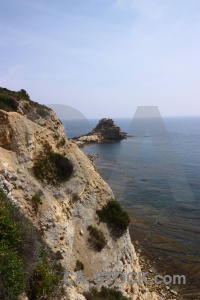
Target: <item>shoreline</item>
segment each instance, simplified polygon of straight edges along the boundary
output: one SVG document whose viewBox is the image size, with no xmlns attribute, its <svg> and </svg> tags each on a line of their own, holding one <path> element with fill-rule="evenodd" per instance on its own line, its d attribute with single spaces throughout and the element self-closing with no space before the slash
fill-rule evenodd
<svg viewBox="0 0 200 300">
<path fill-rule="evenodd" d="M 106 144 L 118 142 L 122 140 L 125 140 L 123 139 L 100 139 L 95 137 L 95 139 L 92 135 L 92 139 L 90 135 L 89 137 L 87 136 L 83 136 L 80 138 L 84 138 L 82 139 L 74 137 L 76 138 L 69 138 L 69 140 L 70 140 L 76 144 L 79 148 L 83 148 L 84 146 L 88 146 L 96 144 Z M 126 139 L 130 137 L 132 137 L 133 136 L 129 136 L 128 135 Z"/>
<path fill-rule="evenodd" d="M 148 259 L 142 252 L 140 248 L 140 244 L 137 241 L 135 242 L 132 241 L 133 244 L 139 261 L 139 263 L 142 273 L 148 272 L 147 276 L 146 276 L 148 281 L 147 288 L 148 288 L 150 292 L 155 292 L 160 298 L 161 296 L 161 300 L 183 300 L 182 296 L 170 285 L 167 285 L 162 282 L 161 284 L 156 284 L 154 280 L 155 276 L 159 275 L 160 276 L 164 277 L 165 276 L 164 272 L 158 272 L 156 264 L 158 263 L 152 260 Z"/>
<path fill-rule="evenodd" d="M 154 281 L 154 277 L 157 275 L 165 276 L 164 271 L 158 272 L 158 264 L 159 266 L 158 260 L 154 261 L 154 259 L 149 259 L 143 254 L 142 253 L 141 247 L 138 241 L 134 242 L 132 237 L 130 229 L 129 228 L 129 232 L 131 237 L 132 244 L 134 245 L 135 250 L 139 263 L 142 273 L 148 272 L 147 277 L 148 283 L 146 286 L 149 290 L 151 292 L 155 292 L 157 296 L 158 296 L 160 300 L 183 300 L 184 298 L 170 285 L 166 285 L 163 283 L 159 284 L 153 283 Z M 86 153 L 83 151 L 84 153 L 90 160 L 93 164 L 95 169 L 98 173 L 99 172 L 97 163 L 96 165 L 94 161 L 98 158 L 98 154 L 94 155 L 90 153 Z M 87 146 L 94 143 L 86 143 L 86 147 Z M 162 265 L 160 265 L 161 270 L 162 269 Z"/>
</svg>

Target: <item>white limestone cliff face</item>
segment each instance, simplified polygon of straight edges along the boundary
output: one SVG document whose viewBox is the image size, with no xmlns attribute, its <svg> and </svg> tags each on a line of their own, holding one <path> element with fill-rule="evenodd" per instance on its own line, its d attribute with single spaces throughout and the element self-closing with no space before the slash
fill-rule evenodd
<svg viewBox="0 0 200 300">
<path fill-rule="evenodd" d="M 120 271 L 126 273 L 140 271 L 139 262 L 132 244 L 128 230 L 119 238 L 113 238 L 105 223 L 101 223 L 97 226 L 103 230 L 107 240 L 107 244 L 103 250 L 99 252 L 95 252 L 88 243 L 89 234 L 87 229 L 88 225 L 97 225 L 99 221 L 95 211 L 103 206 L 109 199 L 114 197 L 113 193 L 108 185 L 95 170 L 94 166 L 87 156 L 82 152 L 74 142 L 67 139 L 64 128 L 59 122 L 55 114 L 51 111 L 51 117 L 54 123 L 58 122 L 59 126 L 58 132 L 55 131 L 54 125 L 50 124 L 42 126 L 30 120 L 25 116 L 16 112 L 6 112 L 0 109 L 0 185 L 12 200 L 41 232 L 44 240 L 54 252 L 60 251 L 62 257 L 60 261 L 66 270 L 74 273 L 75 264 L 78 259 L 84 263 L 84 269 L 83 273 L 86 277 L 95 275 L 98 272 Z M 53 151 L 66 156 L 72 161 L 74 168 L 72 177 L 67 181 L 59 186 L 46 185 L 38 181 L 35 177 L 32 169 L 35 158 L 47 149 L 50 146 Z M 127 296 L 133 300 L 158 299 L 154 293 L 150 293 L 144 284 L 139 285 L 137 284 L 131 285 L 125 284 L 118 287 Z M 89 288 L 89 284 L 66 287 L 66 295 L 63 299 L 78 300 L 82 300 L 86 298 L 81 294 Z M 41 192 L 42 205 L 40 205 L 37 214 L 34 210 L 31 197 L 39 191 Z M 66 143 L 62 145 L 58 142 L 64 138 Z"/>
</svg>

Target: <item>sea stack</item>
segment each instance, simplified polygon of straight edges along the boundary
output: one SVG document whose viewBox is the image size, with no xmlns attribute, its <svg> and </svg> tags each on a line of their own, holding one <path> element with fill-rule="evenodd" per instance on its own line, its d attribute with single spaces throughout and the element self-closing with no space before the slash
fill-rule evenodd
<svg viewBox="0 0 200 300">
<path fill-rule="evenodd" d="M 121 131 L 120 127 L 114 124 L 114 121 L 110 118 L 102 118 L 97 125 L 92 131 L 93 134 L 100 134 L 103 140 L 104 139 L 122 139 L 127 138 L 127 133 Z"/>
</svg>

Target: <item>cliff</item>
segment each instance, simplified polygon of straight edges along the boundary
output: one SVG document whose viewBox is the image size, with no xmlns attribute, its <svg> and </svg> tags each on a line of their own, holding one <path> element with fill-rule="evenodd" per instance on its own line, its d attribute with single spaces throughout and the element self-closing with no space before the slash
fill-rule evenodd
<svg viewBox="0 0 200 300">
<path fill-rule="evenodd" d="M 124 230 L 119 236 L 114 234 L 107 223 L 99 222 L 99 218 L 96 212 L 106 205 L 110 199 L 114 197 L 112 190 L 96 171 L 91 161 L 84 154 L 73 141 L 67 139 L 64 128 L 53 111 L 20 96 L 16 99 L 16 94 L 9 95 L 9 91 L 4 89 L 6 95 L 17 102 L 13 108 L 0 109 L 0 188 L 7 194 L 14 207 L 18 208 L 22 214 L 37 230 L 50 250 L 57 255 L 57 260 L 62 266 L 65 272 L 70 271 L 77 275 L 77 262 L 81 263 L 84 268 L 83 273 L 86 277 L 94 275 L 98 272 L 120 271 L 125 273 L 134 272 L 139 272 L 140 268 L 137 255 L 131 241 L 128 229 Z M 62 283 L 62 295 L 49 296 L 41 299 L 58 299 L 81 300 L 86 299 L 83 293 L 88 291 L 91 286 L 95 286 L 94 281 L 90 283 L 66 285 Z M 150 293 L 147 287 L 142 283 L 141 285 L 124 283 L 116 288 L 130 299 L 158 299 L 154 293 Z M 64 178 L 65 174 L 56 173 L 52 166 L 48 161 L 53 153 L 65 158 L 73 167 L 73 171 Z M 97 228 L 104 236 L 106 241 L 102 249 L 95 249 L 91 245 L 91 238 L 88 226 Z M 57 181 L 52 181 L 51 172 L 63 180 Z M 26 294 L 17 299 L 28 299 Z M 43 177 L 49 169 L 48 177 Z M 37 203 L 36 199 L 40 199 L 40 204 Z M 35 172 L 40 168 L 41 173 Z"/>
</svg>

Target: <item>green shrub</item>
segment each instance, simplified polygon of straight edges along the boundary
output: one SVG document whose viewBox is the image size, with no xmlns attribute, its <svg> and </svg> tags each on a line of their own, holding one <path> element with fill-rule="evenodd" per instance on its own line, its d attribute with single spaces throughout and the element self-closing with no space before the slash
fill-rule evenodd
<svg viewBox="0 0 200 300">
<path fill-rule="evenodd" d="M 74 270 L 75 272 L 78 271 L 84 270 L 84 265 L 81 261 L 77 260 L 76 263 L 75 269 Z"/>
<path fill-rule="evenodd" d="M 124 296 L 123 295 L 120 291 L 117 291 L 113 289 L 109 288 L 103 286 L 99 292 L 96 288 L 92 288 L 90 292 L 88 292 L 84 293 L 85 298 L 88 300 L 128 300 L 128 298 Z"/>
<path fill-rule="evenodd" d="M 24 96 L 22 97 L 28 100 L 30 100 L 30 97 L 27 92 L 23 89 L 22 89 L 18 92 L 20 93 Z"/>
<path fill-rule="evenodd" d="M 26 91 L 22 89 L 19 91 L 18 92 L 9 90 L 5 88 L 0 87 L 0 95 L 2 96 L 9 97 L 16 100 L 17 101 L 21 100 L 19 99 L 29 100 L 30 98 Z"/>
<path fill-rule="evenodd" d="M 0 93 L 0 109 L 4 110 L 10 112 L 8 111 L 12 111 L 16 112 L 18 108 L 18 104 L 16 100 L 8 96 L 4 95 L 1 95 Z"/>
<path fill-rule="evenodd" d="M 36 194 L 32 197 L 31 201 L 32 200 L 33 205 L 36 212 L 38 212 L 39 206 L 40 205 L 42 204 L 42 201 L 39 195 L 37 194 Z"/>
<path fill-rule="evenodd" d="M 52 184 L 56 184 L 56 185 L 69 179 L 73 172 L 73 166 L 70 160 L 62 155 L 57 153 L 52 152 L 48 152 L 44 157 L 41 157 L 36 160 L 34 165 L 33 167 L 33 171 L 37 179 L 38 179 L 46 183 Z"/>
<path fill-rule="evenodd" d="M 44 118 L 50 115 L 49 114 L 49 113 L 47 109 L 41 105 L 40 104 L 38 108 L 37 106 L 36 112 L 38 115 Z"/>
<path fill-rule="evenodd" d="M 107 242 L 104 235 L 103 231 L 99 229 L 98 228 L 91 225 L 89 225 L 88 228 L 88 230 L 90 234 L 90 238 L 88 240 L 93 247 L 98 251 L 101 251 L 105 246 Z"/>
<path fill-rule="evenodd" d="M 35 203 L 41 204 L 42 203 L 41 199 L 39 195 L 35 194 L 32 198 L 32 202 Z"/>
<path fill-rule="evenodd" d="M 25 280 L 24 265 L 17 250 L 11 247 L 10 247 L 4 242 L 5 243 L 0 243 L 0 267 L 1 281 L 0 286 L 1 288 L 1 284 L 4 288 L 4 299 L 6 299 L 5 295 L 6 296 L 11 298 L 8 299 L 16 299 L 23 291 L 25 284 Z M 0 292 L 0 299 L 1 297 L 1 290 Z"/>
<path fill-rule="evenodd" d="M 130 219 L 128 213 L 122 209 L 122 208 L 118 202 L 112 199 L 102 208 L 102 209 L 97 211 L 97 215 L 98 215 L 101 222 L 105 222 L 112 225 L 117 228 L 122 230 L 126 230 L 130 222 Z"/>
<path fill-rule="evenodd" d="M 23 112 L 30 120 L 35 121 L 39 116 L 39 115 L 44 118 L 46 118 L 49 114 L 50 116 L 50 111 L 52 111 L 52 109 L 44 105 L 42 105 L 38 103 L 31 100 L 27 92 L 23 89 L 19 91 L 12 91 L 5 88 L 0 87 L 0 109 L 2 109 L 6 111 L 13 111 L 17 112 L 18 110 L 19 101 L 21 100 L 25 100 L 23 104 L 22 110 Z"/>
<path fill-rule="evenodd" d="M 17 300 L 19 295 L 23 292 L 27 293 L 30 300 L 46 299 L 46 295 L 56 298 L 59 295 L 63 294 L 59 284 L 62 278 L 63 270 L 60 264 L 57 263 L 56 254 L 52 253 L 50 249 L 48 249 L 41 237 L 40 233 L 24 216 L 20 211 L 17 206 L 13 206 L 6 194 L 0 188 L 0 300 Z"/>
<path fill-rule="evenodd" d="M 8 198 L 0 188 L 0 286 L 1 284 L 0 293 L 0 299 L 16 299 L 19 294 L 23 291 L 25 281 L 24 272 L 24 265 L 17 250 L 17 247 L 21 240 L 21 232 L 17 223 L 13 220 L 12 215 L 12 208 Z"/>
<path fill-rule="evenodd" d="M 53 292 L 55 288 L 58 284 L 62 277 L 60 270 L 53 265 L 52 264 L 48 258 L 44 249 L 40 249 L 40 260 L 34 270 L 32 277 L 30 281 L 30 291 L 29 296 L 31 300 L 44 299 L 48 299 L 48 298 Z"/>
</svg>

